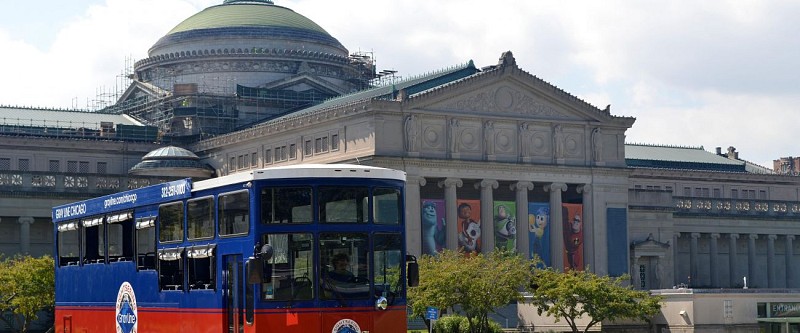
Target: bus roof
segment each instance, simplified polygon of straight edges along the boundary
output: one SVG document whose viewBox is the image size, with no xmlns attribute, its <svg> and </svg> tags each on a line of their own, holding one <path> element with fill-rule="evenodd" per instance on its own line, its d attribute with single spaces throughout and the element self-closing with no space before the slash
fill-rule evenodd
<svg viewBox="0 0 800 333">
<path fill-rule="evenodd" d="M 388 179 L 406 181 L 406 173 L 403 171 L 385 168 L 370 166 L 347 164 L 301 164 L 297 165 L 282 166 L 252 170 L 228 175 L 212 179 L 195 182 L 192 189 L 194 191 L 206 189 L 224 185 L 245 182 L 255 180 L 278 179 L 307 178 L 361 178 Z"/>
</svg>

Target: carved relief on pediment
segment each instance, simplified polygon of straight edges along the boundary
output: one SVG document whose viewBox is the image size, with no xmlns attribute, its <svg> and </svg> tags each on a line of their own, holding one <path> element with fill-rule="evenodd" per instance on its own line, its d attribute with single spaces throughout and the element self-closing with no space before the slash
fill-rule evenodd
<svg viewBox="0 0 800 333">
<path fill-rule="evenodd" d="M 440 107 L 446 110 L 453 110 L 477 113 L 504 113 L 528 115 L 559 119 L 569 119 L 574 117 L 564 114 L 548 103 L 536 97 L 510 86 L 505 85 L 500 87 L 491 88 L 448 102 Z"/>
<path fill-rule="evenodd" d="M 445 148 L 447 141 L 444 124 L 437 122 L 423 122 L 422 125 L 421 137 L 422 145 L 423 149 L 436 149 L 436 150 Z"/>
</svg>

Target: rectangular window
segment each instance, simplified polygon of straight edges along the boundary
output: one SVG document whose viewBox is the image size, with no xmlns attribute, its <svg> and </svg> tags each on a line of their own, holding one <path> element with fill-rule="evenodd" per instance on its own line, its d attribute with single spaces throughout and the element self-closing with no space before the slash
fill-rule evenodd
<svg viewBox="0 0 800 333">
<path fill-rule="evenodd" d="M 759 190 L 759 199 L 763 200 L 767 200 L 767 194 L 765 190 Z"/>
<path fill-rule="evenodd" d="M 137 268 L 140 270 L 154 270 L 156 267 L 156 252 L 155 225 L 156 217 L 153 216 L 136 219 L 136 240 Z"/>
<path fill-rule="evenodd" d="M 331 137 L 331 150 L 335 151 L 339 149 L 339 135 L 337 134 L 332 134 Z"/>
<path fill-rule="evenodd" d="M 9 158 L 0 158 L 0 171 L 6 171 L 10 170 L 11 163 L 11 159 Z"/>
<path fill-rule="evenodd" d="M 689 187 L 684 187 L 683 196 L 688 197 L 692 196 L 691 195 L 691 188 Z"/>
<path fill-rule="evenodd" d="M 642 185 L 634 185 L 634 189 L 642 189 Z"/>
<path fill-rule="evenodd" d="M 105 174 L 108 172 L 107 167 L 107 162 L 97 162 L 97 166 L 96 164 L 98 174 Z"/>
<path fill-rule="evenodd" d="M 249 191 L 242 191 L 218 196 L 218 206 L 219 234 L 222 236 L 247 234 L 249 230 Z"/>
<path fill-rule="evenodd" d="M 69 222 L 62 223 L 58 225 L 58 257 L 60 266 L 65 266 L 78 265 L 80 261 L 79 255 L 80 251 L 80 242 L 79 221 L 67 221 Z"/>
<path fill-rule="evenodd" d="M 21 171 L 30 171 L 30 160 L 28 159 L 19 159 L 18 162 L 18 170 Z"/>
<path fill-rule="evenodd" d="M 244 158 L 242 155 L 239 155 L 238 158 L 238 162 L 237 169 L 242 169 L 247 167 L 243 164 L 245 163 Z"/>
<path fill-rule="evenodd" d="M 162 249 L 158 251 L 158 262 L 159 280 L 160 290 L 184 290 L 184 269 L 183 252 L 181 248 L 172 248 L 170 249 Z"/>
<path fill-rule="evenodd" d="M 316 138 L 314 142 L 314 152 L 317 153 L 321 153 L 322 151 L 322 139 L 320 138 Z"/>
<path fill-rule="evenodd" d="M 53 172 L 60 172 L 60 161 L 58 160 L 49 160 L 48 169 L 48 171 Z"/>
<path fill-rule="evenodd" d="M 702 191 L 702 197 L 706 197 L 706 198 L 710 197 L 710 189 L 708 188 L 703 188 Z"/>
<path fill-rule="evenodd" d="M 312 189 L 309 187 L 274 187 L 262 189 L 261 198 L 262 223 L 308 223 L 312 222 L 312 212 L 311 208 L 312 198 Z"/>
<path fill-rule="evenodd" d="M 236 170 L 236 161 L 235 157 L 231 157 L 229 161 L 229 170 L 233 171 Z"/>
<path fill-rule="evenodd" d="M 262 243 L 271 245 L 273 249 L 273 256 L 264 264 L 268 266 L 268 271 L 286 273 L 264 276 L 262 282 L 262 300 L 271 301 L 281 301 L 310 300 L 314 299 L 314 275 L 313 263 L 315 258 L 313 254 L 314 243 L 312 234 L 308 233 L 300 234 L 266 234 L 262 236 Z"/>
<path fill-rule="evenodd" d="M 340 299 L 366 299 L 370 297 L 368 275 L 371 270 L 371 265 L 368 254 L 369 250 L 367 233 L 359 233 L 327 232 L 319 234 L 320 260 L 320 268 L 322 279 L 321 292 L 321 298 L 333 300 Z"/>
<path fill-rule="evenodd" d="M 319 218 L 321 222 L 332 223 L 366 223 L 368 215 L 368 189 L 365 187 L 348 187 L 339 186 L 335 187 L 319 187 Z"/>
<path fill-rule="evenodd" d="M 400 211 L 402 210 L 400 192 L 398 189 L 390 188 L 375 188 L 373 191 L 373 206 L 374 222 L 378 224 L 398 224 L 400 220 Z"/>
<path fill-rule="evenodd" d="M 204 245 L 187 248 L 186 252 L 187 258 L 188 273 L 189 289 L 200 289 L 207 290 L 212 289 L 216 289 L 215 278 L 215 270 L 214 245 Z"/>
<path fill-rule="evenodd" d="M 671 192 L 673 191 L 673 187 L 671 186 L 665 186 L 665 190 Z"/>
<path fill-rule="evenodd" d="M 253 152 L 251 155 L 251 163 L 252 167 L 258 167 L 258 164 L 257 153 Z"/>
<path fill-rule="evenodd" d="M 287 160 L 287 155 L 288 157 L 287 151 L 287 147 L 285 146 L 283 146 L 279 148 L 281 153 L 280 158 L 280 160 L 283 161 Z"/>
<path fill-rule="evenodd" d="M 304 144 L 304 156 L 308 156 L 312 155 L 312 145 L 311 140 L 306 140 Z"/>
<path fill-rule="evenodd" d="M 736 189 L 731 189 L 731 198 L 733 199 L 737 199 L 738 197 L 738 190 Z"/>
<path fill-rule="evenodd" d="M 132 211 L 127 211 L 108 214 L 106 218 L 107 225 L 106 225 L 108 237 L 108 256 L 110 262 L 119 261 L 132 261 L 134 256 L 133 237 L 134 224 Z"/>
<path fill-rule="evenodd" d="M 376 233 L 374 236 L 373 267 L 374 285 L 376 289 L 374 294 L 391 295 L 401 295 L 404 285 L 404 280 L 400 274 L 401 270 L 401 265 L 405 262 L 402 253 L 403 246 L 402 241 L 402 236 L 398 233 Z"/>
<path fill-rule="evenodd" d="M 321 138 L 321 151 L 323 152 L 327 152 L 328 150 L 328 138 L 327 136 Z"/>
<path fill-rule="evenodd" d="M 271 164 L 272 162 L 272 151 L 271 149 L 267 149 L 265 152 L 264 156 L 265 160 L 264 163 L 267 164 Z"/>
<path fill-rule="evenodd" d="M 162 205 L 159 208 L 159 219 L 158 223 L 159 241 L 163 243 L 172 242 L 178 242 L 183 240 L 183 225 L 184 215 L 182 202 L 178 202 Z"/>
<path fill-rule="evenodd" d="M 67 164 L 67 172 L 70 173 L 77 173 L 78 171 L 78 162 L 76 161 L 68 161 Z"/>
<path fill-rule="evenodd" d="M 83 234 L 82 232 L 82 237 L 83 247 L 82 245 L 84 263 L 90 264 L 93 263 L 105 263 L 105 246 L 104 217 L 102 216 L 96 216 L 81 220 Z"/>
<path fill-rule="evenodd" d="M 278 162 L 282 160 L 281 155 L 281 151 L 282 151 L 281 147 L 275 147 L 275 153 L 274 158 L 275 162 Z"/>
<path fill-rule="evenodd" d="M 716 198 L 721 198 L 721 190 L 718 188 L 714 188 L 713 191 L 713 197 Z"/>
<path fill-rule="evenodd" d="M 747 191 L 748 193 L 748 198 L 751 199 L 756 199 L 756 194 L 755 190 L 749 190 Z"/>
<path fill-rule="evenodd" d="M 79 161 L 79 172 L 82 173 L 89 173 L 89 162 L 85 161 L 81 161 L 80 163 Z"/>
<path fill-rule="evenodd" d="M 289 158 L 292 159 L 296 159 L 297 155 L 296 157 L 297 150 L 296 152 L 296 145 L 294 144 L 290 144 L 289 147 Z"/>
<path fill-rule="evenodd" d="M 214 205 L 213 197 L 208 197 L 197 199 L 187 201 L 187 236 L 189 240 L 197 239 L 210 238 L 214 236 L 214 213 L 213 209 Z"/>
<path fill-rule="evenodd" d="M 702 197 L 702 188 L 695 188 L 694 196 L 697 197 Z"/>
</svg>

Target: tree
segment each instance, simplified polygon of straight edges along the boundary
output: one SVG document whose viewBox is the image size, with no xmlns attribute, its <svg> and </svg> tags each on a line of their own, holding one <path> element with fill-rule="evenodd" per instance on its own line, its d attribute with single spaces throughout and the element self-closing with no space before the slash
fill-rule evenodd
<svg viewBox="0 0 800 333">
<path fill-rule="evenodd" d="M 37 319 L 37 312 L 54 307 L 55 299 L 54 274 L 54 260 L 48 256 L 37 258 L 24 256 L 6 259 L 0 262 L 0 313 L 11 313 L 11 317 L 0 316 L 0 320 L 4 321 L 9 327 L 16 328 L 22 333 L 26 332 L 31 322 Z M 15 321 L 20 325 L 14 325 Z"/>
<path fill-rule="evenodd" d="M 488 314 L 496 308 L 520 299 L 521 295 L 519 291 L 530 282 L 530 263 L 520 256 L 506 252 L 496 251 L 489 254 L 465 254 L 453 251 L 446 250 L 436 256 L 423 256 L 419 261 L 420 281 L 419 287 L 409 288 L 409 300 L 414 315 L 424 318 L 425 310 L 429 306 L 445 309 L 458 305 L 470 323 L 470 332 L 475 333 L 489 332 L 489 323 Z"/>
<path fill-rule="evenodd" d="M 658 296 L 652 296 L 646 291 L 635 290 L 630 287 L 623 286 L 623 282 L 630 278 L 626 275 L 616 278 L 606 276 L 600 277 L 590 272 L 573 270 L 561 272 L 549 268 L 545 269 L 536 269 L 533 276 L 531 292 L 533 305 L 538 306 L 538 311 L 540 315 L 544 313 L 548 316 L 555 316 L 558 323 L 563 318 L 575 333 L 580 332 L 576 320 L 585 316 L 591 319 L 582 332 L 587 332 L 593 326 L 606 320 L 629 319 L 636 319 L 647 321 L 660 310 L 662 297 Z"/>
</svg>

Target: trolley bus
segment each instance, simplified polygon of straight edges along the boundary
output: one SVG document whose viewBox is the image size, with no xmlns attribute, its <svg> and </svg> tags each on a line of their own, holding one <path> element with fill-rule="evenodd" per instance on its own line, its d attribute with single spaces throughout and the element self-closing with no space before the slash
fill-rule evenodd
<svg viewBox="0 0 800 333">
<path fill-rule="evenodd" d="M 313 332 L 406 332 L 406 288 L 419 282 L 416 257 L 405 255 L 404 196 L 405 172 L 375 167 L 349 165 L 300 165 L 263 169 L 195 182 L 187 178 L 59 206 L 53 208 L 56 268 L 56 293 L 55 324 L 57 332 L 114 332 L 123 333 L 190 332 L 194 333 Z"/>
</svg>

